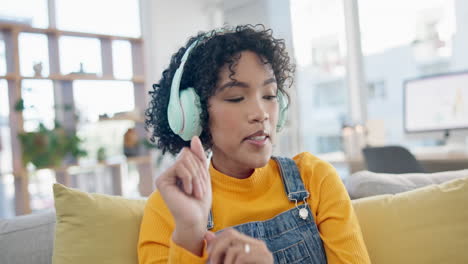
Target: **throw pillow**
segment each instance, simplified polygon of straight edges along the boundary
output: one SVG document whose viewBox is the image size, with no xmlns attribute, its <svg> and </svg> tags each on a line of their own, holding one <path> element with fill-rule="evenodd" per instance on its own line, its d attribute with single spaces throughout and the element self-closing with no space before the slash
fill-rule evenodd
<svg viewBox="0 0 468 264">
<path fill-rule="evenodd" d="M 353 200 L 353 205 L 361 227 L 363 235 L 372 263 L 384 264 L 405 263 L 417 264 L 444 263 L 468 263 L 468 177 L 451 181 L 438 185 L 434 185 L 394 195 L 382 195 Z"/>
<path fill-rule="evenodd" d="M 53 264 L 98 263 L 121 264 L 138 263 L 137 254 L 137 247 L 140 223 L 142 218 L 145 204 L 145 200 L 132 200 L 121 197 L 99 194 L 91 194 L 72 189 L 59 184 L 53 185 L 56 213 L 56 227 L 53 258 Z"/>
</svg>

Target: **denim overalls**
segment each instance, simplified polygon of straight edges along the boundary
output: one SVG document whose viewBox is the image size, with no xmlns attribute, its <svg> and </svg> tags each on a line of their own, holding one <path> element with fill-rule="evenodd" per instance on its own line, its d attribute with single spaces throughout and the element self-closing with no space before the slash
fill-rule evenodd
<svg viewBox="0 0 468 264">
<path fill-rule="evenodd" d="M 250 222 L 232 227 L 241 233 L 257 239 L 263 240 L 273 255 L 275 263 L 280 264 L 302 263 L 315 264 L 327 263 L 322 241 L 321 239 L 311 211 L 306 201 L 309 195 L 305 188 L 296 165 L 294 161 L 290 159 L 281 157 L 271 157 L 277 162 L 287 195 L 290 201 L 295 203 L 296 207 L 277 215 L 271 219 L 263 221 Z M 211 230 L 214 225 L 212 213 L 210 210 L 207 229 Z M 305 201 L 298 206 L 299 201 Z"/>
</svg>

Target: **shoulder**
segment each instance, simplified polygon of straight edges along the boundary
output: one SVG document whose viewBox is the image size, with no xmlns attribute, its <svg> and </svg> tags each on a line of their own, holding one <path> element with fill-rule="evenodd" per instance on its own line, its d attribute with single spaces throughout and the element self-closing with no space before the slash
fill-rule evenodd
<svg viewBox="0 0 468 264">
<path fill-rule="evenodd" d="M 325 179 L 330 178 L 339 178 L 335 169 L 331 164 L 325 161 L 320 159 L 312 154 L 308 152 L 303 152 L 293 157 L 303 180 L 306 185 L 313 184 L 314 186 L 321 185 Z"/>
<path fill-rule="evenodd" d="M 300 170 L 304 169 L 308 171 L 323 172 L 321 173 L 326 172 L 335 171 L 334 167 L 329 163 L 325 161 L 320 159 L 312 154 L 308 152 L 303 152 L 293 157 L 293 159 Z"/>
</svg>

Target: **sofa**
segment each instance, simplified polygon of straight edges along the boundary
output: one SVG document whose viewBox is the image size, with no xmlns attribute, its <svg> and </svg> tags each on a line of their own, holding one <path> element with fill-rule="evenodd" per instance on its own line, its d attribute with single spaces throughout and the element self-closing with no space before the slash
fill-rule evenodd
<svg viewBox="0 0 468 264">
<path fill-rule="evenodd" d="M 404 175 L 378 174 L 364 171 L 353 174 L 346 180 L 346 186 L 353 200 L 353 206 L 359 220 L 366 245 L 373 263 L 383 264 L 392 263 L 468 263 L 468 194 L 468 170 L 430 174 L 410 174 Z M 6 220 L 0 220 L 0 264 L 20 263 L 25 264 L 32 263 L 36 264 L 87 263 L 137 263 L 136 245 L 138 238 L 139 225 L 143 212 L 145 201 L 100 194 L 89 194 L 57 184 L 53 186 L 56 209 Z"/>
</svg>

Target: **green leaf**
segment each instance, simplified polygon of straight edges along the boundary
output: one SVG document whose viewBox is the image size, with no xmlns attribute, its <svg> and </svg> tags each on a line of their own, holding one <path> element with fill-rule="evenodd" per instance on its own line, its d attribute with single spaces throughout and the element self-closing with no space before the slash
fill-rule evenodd
<svg viewBox="0 0 468 264">
<path fill-rule="evenodd" d="M 17 112 L 22 112 L 25 108 L 24 104 L 24 100 L 23 99 L 19 99 L 16 103 L 14 107 L 14 110 Z"/>
</svg>

